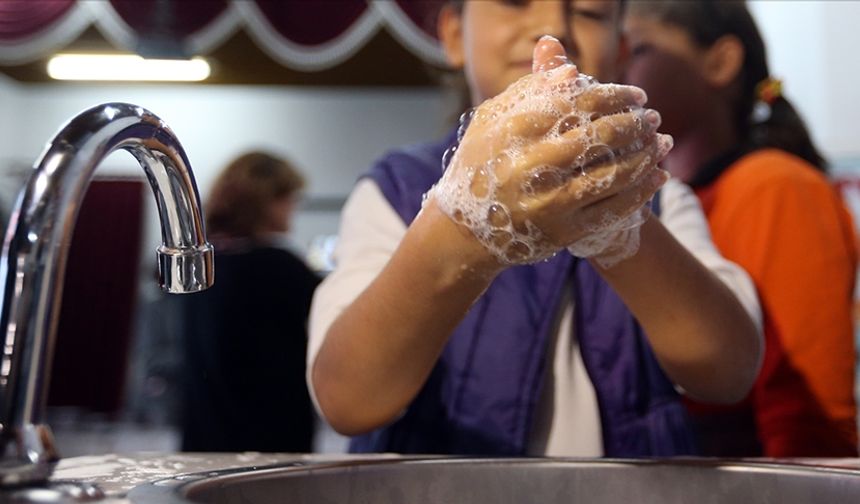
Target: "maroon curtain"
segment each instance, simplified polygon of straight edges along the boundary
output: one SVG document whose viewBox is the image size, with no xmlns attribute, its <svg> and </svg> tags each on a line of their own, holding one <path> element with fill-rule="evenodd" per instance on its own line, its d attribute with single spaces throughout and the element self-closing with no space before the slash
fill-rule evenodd
<svg viewBox="0 0 860 504">
<path fill-rule="evenodd" d="M 12 42 L 32 36 L 49 27 L 56 22 L 74 6 L 76 0 L 0 0 L 0 42 Z"/>
<path fill-rule="evenodd" d="M 79 212 L 69 252 L 47 404 L 54 406 L 76 406 L 92 411 L 114 413 L 121 409 L 132 333 L 141 243 L 144 182 L 139 180 L 94 180 L 91 184 Z"/>
<path fill-rule="evenodd" d="M 420 29 L 427 35 L 435 39 L 437 35 L 436 30 L 436 23 L 439 11 L 446 2 L 446 0 L 396 0 L 397 5 L 406 15 L 415 26 Z"/>
<path fill-rule="evenodd" d="M 275 30 L 284 37 L 296 43 L 304 45 L 317 45 L 325 43 L 339 36 L 354 24 L 368 7 L 365 0 L 318 0 L 314 1 L 300 0 L 253 0 Z"/>
<path fill-rule="evenodd" d="M 180 1 L 162 0 L 110 0 L 110 4 L 117 13 L 132 29 L 141 34 L 149 34 L 162 31 L 167 32 L 159 34 L 173 35 L 182 38 L 186 37 L 204 28 L 226 10 L 228 6 L 227 0 L 184 0 Z"/>
<path fill-rule="evenodd" d="M 68 44 L 89 24 L 95 24 L 117 45 L 138 45 L 121 49 L 142 52 L 157 42 L 156 47 L 180 47 L 196 54 L 208 53 L 227 40 L 237 27 L 255 35 L 262 48 L 286 65 L 301 68 L 310 66 L 317 70 L 338 64 L 371 38 L 377 27 L 391 29 L 400 42 L 417 56 L 431 63 L 442 63 L 441 51 L 435 41 L 435 18 L 444 0 L 387 0 L 380 2 L 365 0 L 104 0 L 85 6 L 76 0 L 0 0 L 0 63 L 42 57 Z M 69 20 L 62 30 L 52 30 L 65 20 Z M 278 36 L 292 44 L 281 45 Z M 22 53 L 19 44 L 27 44 L 26 51 Z M 307 49 L 312 55 L 301 53 Z"/>
</svg>

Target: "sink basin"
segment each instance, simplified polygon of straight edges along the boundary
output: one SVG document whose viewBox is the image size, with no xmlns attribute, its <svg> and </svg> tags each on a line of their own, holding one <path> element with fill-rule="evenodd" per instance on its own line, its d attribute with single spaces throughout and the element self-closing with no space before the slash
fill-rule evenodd
<svg viewBox="0 0 860 504">
<path fill-rule="evenodd" d="M 354 461 L 330 464 L 298 464 L 180 476 L 139 486 L 129 491 L 128 498 L 135 504 L 404 504 L 674 504 L 761 503 L 860 502 L 860 470 L 795 465 L 690 459 L 655 461 L 574 460 L 558 459 L 489 459 L 423 458 L 413 459 Z"/>
</svg>

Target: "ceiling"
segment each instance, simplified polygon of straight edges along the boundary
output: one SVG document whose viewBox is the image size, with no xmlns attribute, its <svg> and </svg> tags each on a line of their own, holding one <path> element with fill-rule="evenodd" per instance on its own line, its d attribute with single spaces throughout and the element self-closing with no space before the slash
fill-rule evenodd
<svg viewBox="0 0 860 504">
<path fill-rule="evenodd" d="M 244 30 L 237 30 L 230 38 L 205 57 L 209 60 L 213 74 L 202 84 L 277 85 L 320 86 L 432 86 L 437 84 L 441 69 L 432 66 L 399 44 L 385 29 L 381 29 L 350 58 L 337 66 L 322 71 L 306 72 L 290 69 L 275 61 L 257 46 Z M 38 83 L 55 82 L 46 74 L 47 57 L 26 64 L 10 66 L 0 66 L 0 72 L 21 83 Z M 63 48 L 62 52 L 119 52 L 101 34 L 95 27 L 89 27 L 75 40 Z"/>
</svg>

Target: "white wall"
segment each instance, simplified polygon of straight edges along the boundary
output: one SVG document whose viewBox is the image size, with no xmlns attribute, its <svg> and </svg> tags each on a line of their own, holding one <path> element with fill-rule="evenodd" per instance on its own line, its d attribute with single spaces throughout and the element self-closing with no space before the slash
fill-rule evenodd
<svg viewBox="0 0 860 504">
<path fill-rule="evenodd" d="M 402 144 L 431 139 L 443 134 L 447 119 L 443 96 L 438 90 L 372 89 L 312 89 L 276 87 L 167 85 L 131 86 L 58 84 L 19 86 L 15 95 L 15 124 L 8 156 L 29 166 L 64 122 L 86 108 L 106 101 L 124 101 L 143 106 L 162 118 L 174 131 L 185 149 L 195 174 L 201 194 L 205 195 L 218 171 L 234 156 L 247 149 L 259 147 L 289 156 L 309 178 L 308 197 L 345 197 L 358 177 L 374 160 L 388 149 Z M 299 212 L 292 237 L 300 247 L 306 246 L 314 235 L 335 233 L 337 229 L 337 212 Z M 133 158 L 125 152 L 116 152 L 105 162 L 101 172 L 142 173 Z M 157 244 L 156 216 L 154 210 L 147 212 L 150 217 L 147 246 L 153 249 Z"/>
<path fill-rule="evenodd" d="M 13 172 L 19 173 L 24 170 L 32 163 L 32 159 L 25 160 L 20 157 L 17 147 L 20 129 L 16 126 L 16 121 L 21 115 L 20 100 L 21 86 L 11 79 L 0 73 L 0 228 L 5 222 L 11 205 L 14 201 L 21 183 L 19 175 L 12 175 Z"/>
<path fill-rule="evenodd" d="M 860 100 L 856 91 L 860 85 L 860 66 L 858 62 L 857 50 L 860 45 L 860 31 L 857 26 L 857 22 L 860 18 L 860 2 L 854 1 L 832 2 L 819 2 L 824 10 L 822 25 L 827 32 L 824 49 L 820 56 L 824 63 L 822 74 L 818 77 L 819 85 L 817 92 L 828 99 L 827 117 L 828 121 L 826 132 L 828 140 L 828 148 L 834 155 L 860 158 Z"/>
<path fill-rule="evenodd" d="M 783 91 L 804 117 L 813 136 L 827 156 L 836 161 L 848 158 L 860 158 L 860 126 L 856 122 L 860 115 L 860 105 L 855 91 L 860 83 L 860 67 L 857 63 L 856 48 L 860 46 L 860 32 L 855 25 L 860 16 L 860 2 L 845 1 L 755 0 L 748 2 L 761 30 L 768 48 L 770 68 L 773 76 L 783 79 Z"/>
<path fill-rule="evenodd" d="M 17 86 L 11 79 L 0 73 L 0 167 L 6 164 L 3 162 L 12 155 L 10 146 L 14 145 L 12 135 L 13 130 L 12 126 L 14 118 L 18 116 L 16 99 L 18 92 Z"/>
<path fill-rule="evenodd" d="M 389 147 L 432 137 L 442 131 L 439 95 L 437 91 L 347 90 L 300 90 L 278 87 L 167 86 L 132 87 L 60 85 L 27 86 L 20 98 L 21 107 L 28 112 L 20 117 L 18 125 L 22 133 L 18 149 L 22 154 L 37 154 L 45 143 L 67 119 L 89 106 L 108 101 L 125 101 L 143 106 L 162 118 L 174 131 L 181 141 L 191 161 L 201 189 L 204 193 L 214 174 L 233 156 L 250 147 L 263 147 L 288 155 L 308 174 L 311 195 L 343 195 L 349 191 L 355 179 L 371 161 Z"/>
</svg>

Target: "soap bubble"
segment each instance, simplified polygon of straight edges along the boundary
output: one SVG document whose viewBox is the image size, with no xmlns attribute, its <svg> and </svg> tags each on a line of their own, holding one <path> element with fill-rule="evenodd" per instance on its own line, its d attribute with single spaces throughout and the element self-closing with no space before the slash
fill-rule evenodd
<svg viewBox="0 0 860 504">
<path fill-rule="evenodd" d="M 582 175 L 589 183 L 587 186 L 591 192 L 598 192 L 609 186 L 615 179 L 617 168 L 615 164 L 615 154 L 611 148 L 603 144 L 595 144 L 588 147 L 582 157 L 583 165 Z"/>
<path fill-rule="evenodd" d="M 442 157 L 442 168 L 444 172 L 450 164 L 453 157 L 457 150 L 457 145 L 454 145 L 445 150 Z"/>
<path fill-rule="evenodd" d="M 564 184 L 565 180 L 558 168 L 546 166 L 542 166 L 535 169 L 524 183 L 523 189 L 526 194 L 533 196 L 561 188 Z"/>
<path fill-rule="evenodd" d="M 510 225 L 511 221 L 510 215 L 504 205 L 498 203 L 490 204 L 487 214 L 487 221 L 492 228 L 503 229 Z"/>
</svg>

